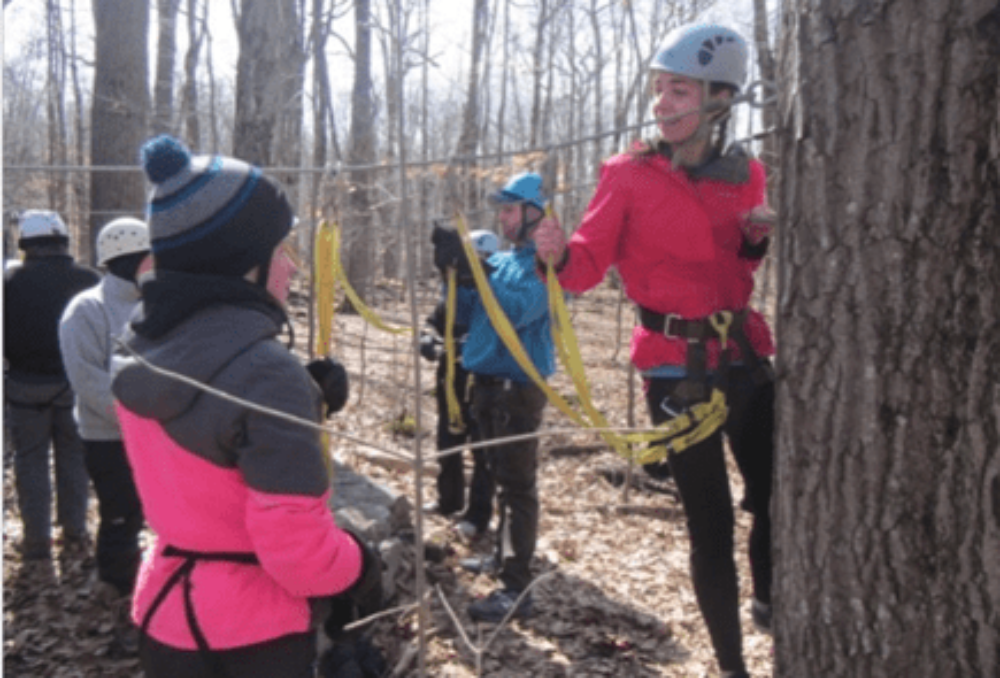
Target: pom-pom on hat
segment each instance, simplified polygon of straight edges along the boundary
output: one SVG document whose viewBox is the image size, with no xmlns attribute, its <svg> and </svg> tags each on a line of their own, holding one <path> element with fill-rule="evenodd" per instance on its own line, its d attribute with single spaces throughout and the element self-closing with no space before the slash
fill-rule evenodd
<svg viewBox="0 0 1000 678">
<path fill-rule="evenodd" d="M 254 267 L 268 263 L 273 251 L 289 232 L 294 220 L 293 211 L 281 188 L 258 168 L 237 159 L 221 156 L 193 155 L 183 143 L 170 135 L 160 135 L 146 142 L 141 151 L 141 160 L 145 173 L 154 186 L 147 207 L 151 248 L 157 269 L 241 277 Z"/>
</svg>

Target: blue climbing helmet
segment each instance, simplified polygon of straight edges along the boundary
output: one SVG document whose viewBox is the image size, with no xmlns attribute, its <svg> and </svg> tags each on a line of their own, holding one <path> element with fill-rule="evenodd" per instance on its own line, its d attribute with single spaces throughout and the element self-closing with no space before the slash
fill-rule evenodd
<svg viewBox="0 0 1000 678">
<path fill-rule="evenodd" d="M 544 212 L 546 201 L 542 193 L 542 178 L 539 174 L 532 172 L 525 172 L 512 177 L 502 189 L 490 194 L 489 199 L 494 205 L 507 204 L 525 204 L 533 206 Z"/>
<path fill-rule="evenodd" d="M 652 70 L 677 74 L 706 82 L 721 83 L 732 86 L 738 91 L 742 88 L 747 74 L 748 46 L 743 37 L 733 29 L 713 24 L 691 24 L 674 29 L 668 36 L 664 46 L 655 56 L 650 66 Z"/>
</svg>

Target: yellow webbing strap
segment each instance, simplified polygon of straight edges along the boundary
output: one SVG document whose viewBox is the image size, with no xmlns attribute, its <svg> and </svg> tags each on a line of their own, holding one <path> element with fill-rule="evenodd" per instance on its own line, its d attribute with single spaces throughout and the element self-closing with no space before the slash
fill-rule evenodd
<svg viewBox="0 0 1000 678">
<path fill-rule="evenodd" d="M 331 223 L 324 221 L 319 224 L 316 232 L 314 266 L 315 275 L 314 286 L 316 313 L 318 320 L 318 332 L 315 349 L 315 355 L 328 355 L 330 342 L 332 334 L 335 298 L 335 288 L 336 282 L 333 274 L 334 266 L 334 234 Z"/>
<path fill-rule="evenodd" d="M 577 392 L 580 403 L 593 428 L 609 428 L 609 424 L 603 414 L 593 405 L 577 338 L 570 319 L 563 292 L 559 284 L 553 266 L 549 263 L 546 274 L 550 308 L 552 312 L 552 334 L 561 362 L 571 377 Z M 613 432 L 605 431 L 599 435 L 622 456 L 628 458 L 632 453 L 626 440 Z"/>
<path fill-rule="evenodd" d="M 454 327 L 456 311 L 456 271 L 453 267 L 448 269 L 444 342 L 446 366 L 446 382 L 443 386 L 445 390 L 450 431 L 454 434 L 459 434 L 465 431 L 465 425 L 462 419 L 460 406 L 455 391 L 455 367 L 457 358 L 454 337 Z"/>
<path fill-rule="evenodd" d="M 456 228 L 462 236 L 462 242 L 475 282 L 478 293 L 493 327 L 517 363 L 525 373 L 545 394 L 552 404 L 575 423 L 581 426 L 587 426 L 582 416 L 573 410 L 570 406 L 541 376 L 521 343 L 516 331 L 496 299 L 468 236 L 468 230 L 463 216 L 459 212 L 456 216 Z"/>
<path fill-rule="evenodd" d="M 689 410 L 657 427 L 654 432 L 627 436 L 631 443 L 644 441 L 658 444 L 643 450 L 635 455 L 636 463 L 645 464 L 661 461 L 671 453 L 679 453 L 691 446 L 706 439 L 725 423 L 728 413 L 724 392 L 718 389 L 713 389 L 710 401 L 695 404 Z"/>
<path fill-rule="evenodd" d="M 336 280 L 334 274 L 336 229 L 328 222 L 324 220 L 317 228 L 315 244 L 315 259 L 314 263 L 315 279 L 314 284 L 316 311 L 319 327 L 315 351 L 316 355 L 329 356 L 333 324 Z M 323 452 L 323 460 L 328 476 L 332 482 L 334 470 L 330 453 L 331 437 L 327 430 L 321 433 L 321 448 Z M 324 418 L 326 414 L 326 404 L 323 408 Z"/>
<path fill-rule="evenodd" d="M 342 265 L 340 254 L 341 243 L 340 228 L 334 223 L 333 228 L 334 235 L 333 258 L 332 268 L 335 279 L 343 286 L 346 295 L 357 312 L 370 324 L 384 331 L 395 334 L 408 334 L 412 332 L 412 328 L 404 326 L 398 327 L 390 326 L 379 318 L 377 314 L 364 303 L 351 286 Z"/>
<path fill-rule="evenodd" d="M 468 229 L 460 212 L 456 217 L 456 222 L 481 300 L 494 328 L 519 366 L 546 395 L 549 401 L 572 421 L 583 428 L 607 428 L 607 421 L 591 402 L 576 337 L 572 329 L 560 286 L 550 265 L 548 272 L 547 283 L 551 311 L 556 316 L 552 324 L 560 323 L 559 336 L 555 343 L 577 389 L 580 400 L 592 421 L 577 412 L 541 377 L 520 341 L 515 330 L 497 300 L 468 238 Z M 661 425 L 651 432 L 618 436 L 609 431 L 601 434 L 622 455 L 643 464 L 661 460 L 671 451 L 678 453 L 707 438 L 725 422 L 728 413 L 724 394 L 715 388 L 709 401 L 697 404 L 681 415 Z M 628 447 L 629 443 L 666 443 L 634 453 Z"/>
</svg>

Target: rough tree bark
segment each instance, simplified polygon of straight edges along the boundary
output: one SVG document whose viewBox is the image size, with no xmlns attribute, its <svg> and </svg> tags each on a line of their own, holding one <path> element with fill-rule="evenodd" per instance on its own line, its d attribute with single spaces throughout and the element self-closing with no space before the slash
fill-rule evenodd
<svg viewBox="0 0 1000 678">
<path fill-rule="evenodd" d="M 475 0 L 472 10 L 472 45 L 466 94 L 463 112 L 461 132 L 456 147 L 456 154 L 459 158 L 462 208 L 466 210 L 477 201 L 476 161 L 471 159 L 475 156 L 480 145 L 481 115 L 480 91 L 481 87 L 480 76 L 487 29 L 489 21 L 489 8 L 487 0 Z"/>
<path fill-rule="evenodd" d="M 185 133 L 185 139 L 190 148 L 201 149 L 201 132 L 198 114 L 199 104 L 199 93 L 197 77 L 197 69 L 201 47 L 206 35 L 207 30 L 204 18 L 199 21 L 198 14 L 199 0 L 187 0 L 187 24 L 188 46 L 184 62 L 184 70 L 185 76 L 182 95 L 181 117 L 183 121 Z"/>
<path fill-rule="evenodd" d="M 152 128 L 153 134 L 168 133 L 172 132 L 172 124 L 174 100 L 173 94 L 174 86 L 174 69 L 176 57 L 176 21 L 180 0 L 157 0 L 158 24 L 157 52 Z"/>
<path fill-rule="evenodd" d="M 1000 10 L 994 0 L 888 0 L 860 3 L 794 0 L 787 4 L 781 52 L 780 296 L 778 310 L 779 372 L 775 533 L 776 676 L 893 676 L 951 678 L 1000 675 L 1000 218 L 1000 118 L 998 114 Z"/>
<path fill-rule="evenodd" d="M 289 97 L 290 92 L 299 101 L 294 84 L 299 78 L 302 50 L 298 35 L 299 27 L 295 0 L 242 0 L 238 23 L 240 54 L 237 62 L 236 113 L 233 154 L 237 157 L 262 166 L 271 166 L 275 157 L 276 142 L 284 134 L 279 128 L 283 108 L 295 104 Z"/>
<path fill-rule="evenodd" d="M 371 67 L 371 13 L 370 0 L 357 0 L 355 4 L 355 68 L 352 94 L 351 127 L 348 154 L 348 163 L 355 166 L 366 166 L 374 163 L 376 150 L 374 94 Z M 349 178 L 351 185 L 348 202 L 349 208 L 348 220 L 345 229 L 347 254 L 345 258 L 347 275 L 350 283 L 362 298 L 366 298 L 372 274 L 373 242 L 370 213 L 372 170 L 359 170 L 351 173 Z"/>
<path fill-rule="evenodd" d="M 93 0 L 95 31 L 95 50 L 94 97 L 91 115 L 91 165 L 96 168 L 102 166 L 134 166 L 139 156 L 139 148 L 146 137 L 150 103 L 148 84 L 148 45 L 149 3 L 126 0 Z M 98 171 L 91 176 L 91 209 L 89 242 L 93 245 L 100 227 L 116 212 L 142 213 L 145 199 L 143 174 L 133 171 Z"/>
</svg>

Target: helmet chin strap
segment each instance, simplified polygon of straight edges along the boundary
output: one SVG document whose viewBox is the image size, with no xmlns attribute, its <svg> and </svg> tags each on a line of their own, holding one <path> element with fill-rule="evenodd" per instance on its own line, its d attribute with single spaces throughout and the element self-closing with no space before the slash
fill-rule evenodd
<svg viewBox="0 0 1000 678">
<path fill-rule="evenodd" d="M 730 112 L 730 107 L 721 101 L 721 108 L 716 107 L 710 99 L 710 87 L 708 82 L 702 81 L 702 101 L 706 102 L 699 111 L 699 124 L 696 130 L 685 140 L 671 144 L 673 163 L 679 166 L 696 166 L 704 159 L 704 150 L 699 159 L 693 160 L 685 157 L 685 151 L 692 148 L 696 144 L 703 144 L 703 149 L 708 149 L 711 142 L 713 132 L 716 126 L 727 118 Z"/>
<path fill-rule="evenodd" d="M 521 208 L 521 225 L 517 234 L 517 242 L 522 243 L 526 242 L 528 238 L 535 228 L 541 221 L 544 217 L 544 211 L 526 203 L 522 203 Z M 528 213 L 529 208 L 539 213 L 536 218 L 529 220 Z"/>
</svg>

